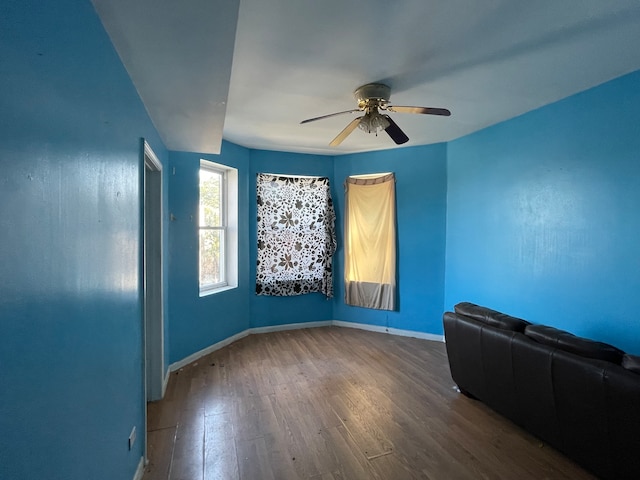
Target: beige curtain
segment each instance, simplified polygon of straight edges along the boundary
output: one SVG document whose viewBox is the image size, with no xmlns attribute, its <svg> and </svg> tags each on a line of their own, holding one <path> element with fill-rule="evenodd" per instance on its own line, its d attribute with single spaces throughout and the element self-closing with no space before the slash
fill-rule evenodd
<svg viewBox="0 0 640 480">
<path fill-rule="evenodd" d="M 383 310 L 394 310 L 396 306 L 396 223 L 395 200 L 395 177 L 393 173 L 347 177 L 345 182 L 346 200 L 345 229 L 345 302 L 350 305 Z"/>
</svg>

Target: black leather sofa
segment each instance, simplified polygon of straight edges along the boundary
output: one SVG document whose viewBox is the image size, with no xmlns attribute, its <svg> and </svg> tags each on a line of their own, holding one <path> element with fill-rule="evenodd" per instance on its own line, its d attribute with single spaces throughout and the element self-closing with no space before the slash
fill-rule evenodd
<svg viewBox="0 0 640 480">
<path fill-rule="evenodd" d="M 446 312 L 443 317 L 446 346 L 452 377 L 462 393 L 477 399 L 563 453 L 600 478 L 613 480 L 640 479 L 640 357 L 629 355 L 613 346 L 579 337 L 553 327 L 538 325 L 469 302 L 457 304 L 452 312 Z"/>
</svg>

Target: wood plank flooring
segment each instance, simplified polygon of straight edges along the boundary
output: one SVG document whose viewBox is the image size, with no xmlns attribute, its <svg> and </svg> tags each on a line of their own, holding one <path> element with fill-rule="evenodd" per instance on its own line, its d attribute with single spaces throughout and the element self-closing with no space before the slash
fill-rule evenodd
<svg viewBox="0 0 640 480">
<path fill-rule="evenodd" d="M 450 375 L 444 344 L 341 327 L 324 327 L 248 336 L 171 374 L 164 400 L 148 404 L 148 438 L 149 462 L 142 480 L 361 480 L 536 479 L 588 480 L 594 478 L 571 461 L 483 405 L 456 392 Z"/>
</svg>

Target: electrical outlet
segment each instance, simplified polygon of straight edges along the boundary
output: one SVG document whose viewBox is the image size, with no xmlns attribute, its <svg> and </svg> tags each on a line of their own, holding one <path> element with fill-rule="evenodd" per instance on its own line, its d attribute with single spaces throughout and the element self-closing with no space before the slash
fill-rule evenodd
<svg viewBox="0 0 640 480">
<path fill-rule="evenodd" d="M 132 450 L 134 444 L 136 439 L 136 427 L 134 426 L 129 436 L 128 441 L 128 446 L 129 450 Z"/>
</svg>

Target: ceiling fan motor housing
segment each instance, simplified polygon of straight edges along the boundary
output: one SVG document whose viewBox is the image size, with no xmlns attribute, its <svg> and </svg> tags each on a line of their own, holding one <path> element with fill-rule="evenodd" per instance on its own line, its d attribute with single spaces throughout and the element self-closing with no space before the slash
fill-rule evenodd
<svg viewBox="0 0 640 480">
<path fill-rule="evenodd" d="M 388 102 L 390 97 L 390 87 L 383 84 L 374 83 L 361 86 L 354 91 L 354 96 L 361 107 L 371 103 L 380 104 Z"/>
</svg>

